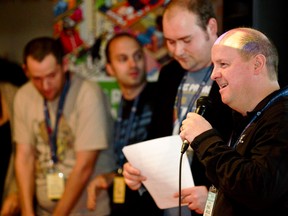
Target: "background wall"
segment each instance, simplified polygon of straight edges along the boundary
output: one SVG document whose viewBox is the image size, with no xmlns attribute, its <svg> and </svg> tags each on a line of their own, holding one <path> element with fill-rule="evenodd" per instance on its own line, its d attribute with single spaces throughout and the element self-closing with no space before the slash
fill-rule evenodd
<svg viewBox="0 0 288 216">
<path fill-rule="evenodd" d="M 223 17 L 218 17 L 219 25 L 219 32 L 225 31 L 231 28 L 241 26 L 252 26 L 266 33 L 274 42 L 277 47 L 280 56 L 279 71 L 279 79 L 281 86 L 288 85 L 288 64 L 286 64 L 286 53 L 288 49 L 288 33 L 285 29 L 288 25 L 287 9 L 288 1 L 284 0 L 232 0 L 212 0 L 218 15 L 223 13 Z M 49 36 L 53 36 L 53 26 L 54 22 L 53 11 L 54 0 L 0 0 L 0 57 L 4 57 L 22 64 L 22 51 L 24 46 L 31 38 L 44 35 Z M 96 26 L 93 12 L 94 0 L 85 0 L 83 6 L 84 23 L 79 26 L 81 35 L 84 40 L 90 39 L 92 30 L 95 31 Z"/>
<path fill-rule="evenodd" d="M 266 34 L 274 43 L 278 51 L 279 55 L 279 68 L 278 72 L 279 76 L 279 82 L 282 87 L 288 85 L 288 65 L 286 61 L 287 56 L 288 44 L 288 31 L 285 29 L 288 25 L 288 19 L 287 15 L 288 1 L 286 0 L 252 0 L 223 0 L 223 27 L 225 31 L 231 28 L 244 26 L 256 28 Z"/>
<path fill-rule="evenodd" d="M 32 38 L 38 36 L 52 36 L 53 22 L 53 2 L 45 0 L 33 1 L 9 0 L 11 1 L 0 1 L 0 56 L 9 58 L 8 59 L 22 63 L 22 51 L 25 44 Z"/>
<path fill-rule="evenodd" d="M 277 48 L 279 55 L 279 82 L 282 87 L 288 84 L 288 66 L 287 62 L 288 42 L 288 33 L 287 29 L 288 23 L 287 11 L 288 5 L 288 1 L 286 0 L 272 1 L 274 0 L 253 0 L 253 27 L 254 27 L 264 32 L 274 43 Z"/>
</svg>

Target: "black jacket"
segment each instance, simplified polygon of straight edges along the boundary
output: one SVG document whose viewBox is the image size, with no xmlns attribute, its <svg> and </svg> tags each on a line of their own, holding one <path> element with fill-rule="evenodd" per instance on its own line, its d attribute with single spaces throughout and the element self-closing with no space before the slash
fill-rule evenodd
<svg viewBox="0 0 288 216">
<path fill-rule="evenodd" d="M 236 137 L 232 143 L 235 147 L 228 147 L 223 141 L 216 131 L 212 129 L 196 137 L 191 144 L 201 162 L 205 165 L 208 177 L 219 190 L 214 209 L 213 215 L 218 216 L 273 216 L 282 216 L 287 215 L 288 209 L 288 156 L 288 97 L 283 97 L 261 113 L 259 117 L 250 124 L 249 123 L 257 113 L 259 115 L 262 109 L 279 91 L 270 95 L 257 105 L 253 112 L 248 113 L 247 117 L 237 120 L 237 126 L 242 123 Z"/>
</svg>

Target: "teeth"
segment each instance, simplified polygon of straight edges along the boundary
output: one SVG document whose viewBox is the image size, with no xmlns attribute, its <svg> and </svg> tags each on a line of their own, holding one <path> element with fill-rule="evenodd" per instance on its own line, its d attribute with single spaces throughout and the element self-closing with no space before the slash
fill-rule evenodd
<svg viewBox="0 0 288 216">
<path fill-rule="evenodd" d="M 227 86 L 227 84 L 221 84 L 220 87 L 223 88 Z"/>
</svg>

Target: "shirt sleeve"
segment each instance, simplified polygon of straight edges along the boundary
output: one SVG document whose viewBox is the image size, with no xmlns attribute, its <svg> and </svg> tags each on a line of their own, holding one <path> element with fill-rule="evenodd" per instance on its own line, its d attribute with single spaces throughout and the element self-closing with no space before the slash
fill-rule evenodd
<svg viewBox="0 0 288 216">
<path fill-rule="evenodd" d="M 90 82 L 86 82 L 81 88 L 77 100 L 77 125 L 75 133 L 75 150 L 97 150 L 106 149 L 111 138 L 112 134 L 112 118 L 110 114 L 110 110 L 107 106 L 106 98 L 105 98 L 104 94 L 100 88 L 97 83 Z"/>
</svg>

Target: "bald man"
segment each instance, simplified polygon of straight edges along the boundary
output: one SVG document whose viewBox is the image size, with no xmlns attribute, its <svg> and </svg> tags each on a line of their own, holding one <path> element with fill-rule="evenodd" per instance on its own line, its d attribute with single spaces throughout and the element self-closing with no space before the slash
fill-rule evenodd
<svg viewBox="0 0 288 216">
<path fill-rule="evenodd" d="M 251 28 L 236 28 L 225 33 L 216 40 L 212 48 L 212 60 L 214 67 L 211 77 L 219 86 L 222 101 L 234 110 L 237 118 L 232 138 L 227 145 L 216 130 L 201 116 L 195 113 L 189 113 L 182 123 L 180 137 L 188 140 L 201 162 L 205 167 L 207 176 L 215 187 L 210 191 L 204 212 L 208 214 L 208 207 L 213 208 L 213 216 L 238 216 L 257 215 L 266 216 L 274 215 L 281 216 L 287 215 L 288 205 L 288 156 L 288 88 L 280 89 L 277 79 L 278 57 L 277 51 L 273 44 L 263 33 Z"/>
</svg>

